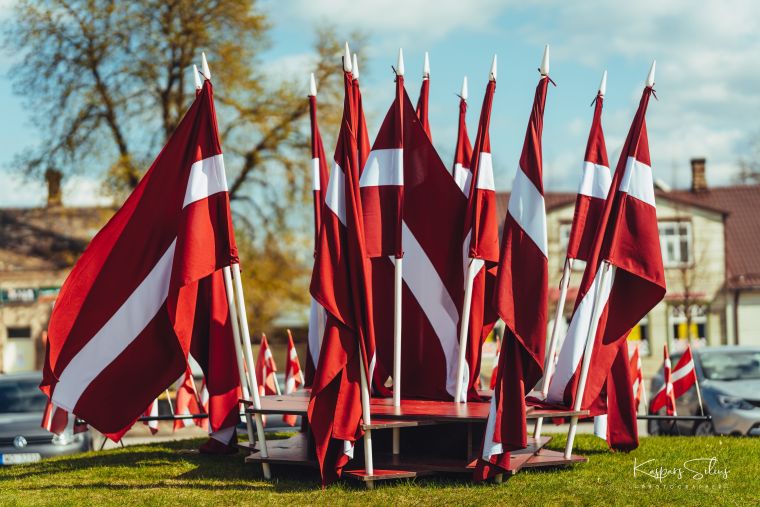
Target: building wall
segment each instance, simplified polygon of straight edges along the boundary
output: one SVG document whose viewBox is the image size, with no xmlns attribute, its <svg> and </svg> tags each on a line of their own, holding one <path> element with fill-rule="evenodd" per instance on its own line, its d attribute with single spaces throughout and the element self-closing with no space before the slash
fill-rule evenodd
<svg viewBox="0 0 760 507">
<path fill-rule="evenodd" d="M 739 303 L 737 307 L 738 327 L 738 345 L 755 345 L 760 346 L 760 291 L 756 290 L 754 291 L 742 291 L 739 295 Z"/>
</svg>

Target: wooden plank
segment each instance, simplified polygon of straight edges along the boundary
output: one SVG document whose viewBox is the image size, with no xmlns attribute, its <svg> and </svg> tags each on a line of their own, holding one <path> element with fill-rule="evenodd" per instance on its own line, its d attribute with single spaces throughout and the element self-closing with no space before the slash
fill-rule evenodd
<svg viewBox="0 0 760 507">
<path fill-rule="evenodd" d="M 411 469 L 407 470 L 391 469 L 381 469 L 375 468 L 372 475 L 367 474 L 366 470 L 362 469 L 346 470 L 343 471 L 343 477 L 363 481 L 388 480 L 421 477 L 419 476 L 430 475 L 434 472 L 427 470 L 421 470 Z"/>
<path fill-rule="evenodd" d="M 260 453 L 253 454 L 245 458 L 245 463 L 260 463 L 264 462 L 274 464 L 284 465 L 305 466 L 313 468 L 318 468 L 318 464 L 315 458 L 309 455 L 307 436 L 301 433 L 295 435 L 287 439 L 277 440 L 267 440 L 267 444 L 268 458 L 263 458 Z M 239 444 L 240 447 L 250 450 L 252 446 L 246 441 L 244 446 Z"/>
<path fill-rule="evenodd" d="M 435 423 L 431 421 L 401 420 L 389 419 L 382 419 L 380 420 L 375 420 L 370 424 L 362 424 L 362 428 L 365 430 L 373 429 L 371 430 L 394 428 L 415 427 L 433 424 Z"/>
<path fill-rule="evenodd" d="M 563 452 L 546 449 L 542 449 L 530 458 L 523 466 L 525 468 L 535 468 L 572 465 L 578 463 L 584 463 L 589 460 L 585 457 L 576 455 L 572 455 L 570 459 L 566 459 Z"/>
</svg>

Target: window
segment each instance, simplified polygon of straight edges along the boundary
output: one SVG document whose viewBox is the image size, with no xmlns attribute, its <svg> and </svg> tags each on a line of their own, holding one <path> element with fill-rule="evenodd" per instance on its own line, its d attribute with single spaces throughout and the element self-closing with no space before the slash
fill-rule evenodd
<svg viewBox="0 0 760 507">
<path fill-rule="evenodd" d="M 31 339 L 31 327 L 8 327 L 7 331 L 9 339 Z"/>
<path fill-rule="evenodd" d="M 690 319 L 688 319 L 684 305 L 674 305 L 670 307 L 669 320 L 671 335 L 674 341 L 674 351 L 680 351 L 685 349 L 690 339 L 696 340 L 696 345 L 705 345 L 707 336 L 707 316 L 708 308 L 704 305 L 691 305 L 689 309 Z"/>
<path fill-rule="evenodd" d="M 645 316 L 637 325 L 633 327 L 627 338 L 630 352 L 635 347 L 639 347 L 641 356 L 648 356 L 652 354 L 649 343 L 649 329 L 648 316 Z"/>
<path fill-rule="evenodd" d="M 692 261 L 692 230 L 690 222 L 680 221 L 663 221 L 658 224 L 664 267 L 679 267 L 688 266 Z"/>
</svg>

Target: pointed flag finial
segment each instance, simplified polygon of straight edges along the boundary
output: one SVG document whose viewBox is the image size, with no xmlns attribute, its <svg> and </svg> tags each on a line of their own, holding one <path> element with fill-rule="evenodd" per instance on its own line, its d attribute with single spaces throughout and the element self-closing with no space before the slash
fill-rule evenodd
<svg viewBox="0 0 760 507">
<path fill-rule="evenodd" d="M 460 95 L 461 98 L 466 101 L 468 97 L 468 81 L 467 76 L 464 76 Z"/>
<path fill-rule="evenodd" d="M 396 74 L 399 76 L 403 76 L 405 71 L 404 64 L 403 53 L 403 49 L 399 47 L 397 66 L 396 70 Z"/>
<path fill-rule="evenodd" d="M 550 68 L 550 46 L 547 44 L 545 47 L 541 63 L 539 70 L 542 76 L 548 76 Z"/>
<path fill-rule="evenodd" d="M 208 64 L 206 57 L 205 52 L 202 52 L 202 72 L 206 80 L 211 80 L 211 76 Z"/>
<path fill-rule="evenodd" d="M 649 87 L 653 87 L 655 80 L 656 60 L 653 60 L 653 61 L 646 80 L 646 86 Z"/>
<path fill-rule="evenodd" d="M 494 54 L 491 69 L 489 75 L 489 80 L 492 81 L 496 81 L 497 75 L 497 56 L 498 55 Z"/>
<path fill-rule="evenodd" d="M 343 61 L 343 70 L 346 72 L 352 72 L 352 60 L 348 42 L 345 42 Z"/>
<path fill-rule="evenodd" d="M 317 89 L 316 84 L 314 73 L 311 73 L 310 78 L 309 92 L 309 96 L 311 96 L 316 97 L 317 93 Z"/>
<path fill-rule="evenodd" d="M 200 90 L 202 87 L 200 76 L 198 72 L 197 66 L 193 63 L 193 72 L 195 87 L 196 90 Z"/>
<path fill-rule="evenodd" d="M 429 79 L 430 75 L 429 53 L 426 51 L 424 55 L 423 75 L 423 79 Z"/>
<path fill-rule="evenodd" d="M 602 78 L 599 87 L 599 95 L 603 97 L 604 97 L 606 93 L 607 77 L 607 70 L 604 70 Z"/>
<path fill-rule="evenodd" d="M 360 76 L 358 62 L 356 53 L 353 53 L 352 62 L 352 72 L 354 79 L 359 79 L 359 74 Z"/>
</svg>

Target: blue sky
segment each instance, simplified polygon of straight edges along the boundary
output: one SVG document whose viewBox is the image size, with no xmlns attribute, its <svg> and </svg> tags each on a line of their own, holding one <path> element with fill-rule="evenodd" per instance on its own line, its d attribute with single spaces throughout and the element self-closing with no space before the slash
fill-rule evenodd
<svg viewBox="0 0 760 507">
<path fill-rule="evenodd" d="M 358 29 L 370 37 L 359 56 L 365 105 L 369 112 L 370 134 L 372 138 L 395 93 L 390 66 L 395 63 L 398 46 L 405 49 L 407 91 L 415 102 L 419 88 L 424 50 L 431 53 L 431 121 L 434 143 L 446 164 L 450 163 L 455 141 L 458 93 L 463 75 L 469 78 L 470 92 L 468 126 L 473 137 L 492 55 L 499 55 L 499 69 L 491 132 L 497 188 L 509 189 L 516 166 L 538 76 L 537 69 L 545 43 L 551 44 L 551 76 L 558 86 L 550 89 L 546 109 L 544 137 L 544 177 L 547 190 L 575 190 L 592 112 L 590 106 L 604 68 L 610 72 L 603 121 L 611 160 L 616 160 L 633 114 L 651 61 L 657 59 L 656 89 L 659 100 L 651 102 L 647 119 L 655 176 L 675 186 L 687 186 L 690 179 L 689 158 L 702 155 L 708 159 L 708 181 L 710 185 L 730 184 L 741 156 L 746 154 L 751 138 L 760 136 L 760 2 L 744 1 L 643 0 L 626 3 L 596 0 L 582 2 L 552 1 L 441 0 L 424 2 L 419 0 L 292 0 L 286 1 L 264 0 L 259 5 L 270 14 L 272 49 L 264 56 L 275 80 L 286 76 L 306 92 L 315 25 L 326 20 L 345 33 Z M 11 94 L 7 71 L 12 55 L 0 55 L 0 109 L 5 120 L 0 124 L 0 166 L 7 167 L 18 148 L 36 142 L 36 132 L 30 128 L 19 98 Z M 4 169 L 4 184 L 0 186 L 0 205 L 39 205 L 44 195 L 42 186 L 22 182 Z M 64 198 L 71 205 L 97 202 L 96 182 L 80 178 L 67 182 Z M 0 9 L 7 8 L 10 0 L 0 0 Z"/>
</svg>

